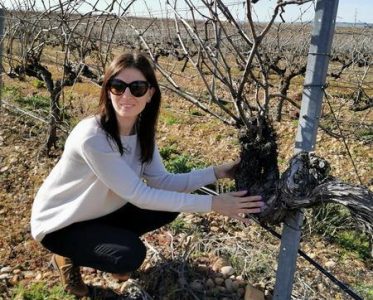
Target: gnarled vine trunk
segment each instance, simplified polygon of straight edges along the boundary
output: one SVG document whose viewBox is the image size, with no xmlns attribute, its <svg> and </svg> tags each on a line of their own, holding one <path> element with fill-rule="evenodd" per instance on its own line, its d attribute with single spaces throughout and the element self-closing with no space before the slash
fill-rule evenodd
<svg viewBox="0 0 373 300">
<path fill-rule="evenodd" d="M 301 152 L 293 156 L 286 171 L 280 175 L 277 164 L 277 153 L 276 136 L 268 120 L 262 118 L 257 120 L 253 120 L 249 129 L 241 130 L 239 136 L 241 147 L 241 163 L 235 179 L 237 190 L 247 190 L 249 195 L 262 195 L 267 207 L 257 216 L 260 222 L 272 224 L 278 224 L 284 220 L 287 215 L 292 213 L 297 209 L 310 207 L 331 202 L 346 206 L 361 228 L 372 237 L 373 231 L 373 194 L 367 187 L 345 183 L 335 179 L 329 175 L 330 167 L 328 162 L 312 153 Z"/>
</svg>

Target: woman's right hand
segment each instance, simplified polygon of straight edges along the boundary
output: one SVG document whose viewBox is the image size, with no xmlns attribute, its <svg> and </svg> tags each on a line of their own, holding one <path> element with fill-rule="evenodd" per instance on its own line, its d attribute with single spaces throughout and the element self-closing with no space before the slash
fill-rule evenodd
<svg viewBox="0 0 373 300">
<path fill-rule="evenodd" d="M 261 196 L 245 196 L 247 193 L 247 191 L 240 191 L 236 192 L 225 193 L 212 197 L 212 210 L 220 214 L 233 218 L 237 219 L 245 223 L 250 223 L 248 218 L 248 214 L 256 213 L 260 213 L 265 204 Z"/>
</svg>

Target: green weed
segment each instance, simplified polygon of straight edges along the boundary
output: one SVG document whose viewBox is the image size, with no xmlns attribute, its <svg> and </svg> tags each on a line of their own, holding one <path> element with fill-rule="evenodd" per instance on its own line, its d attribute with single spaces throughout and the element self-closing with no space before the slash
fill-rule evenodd
<svg viewBox="0 0 373 300">
<path fill-rule="evenodd" d="M 335 237 L 332 237 L 332 241 L 338 244 L 344 248 L 346 250 L 350 252 L 355 252 L 362 260 L 370 258 L 370 255 L 369 242 L 367 237 L 353 230 L 348 230 L 350 231 L 346 231 L 338 232 Z"/>
<path fill-rule="evenodd" d="M 165 123 L 168 125 L 173 125 L 181 122 L 175 117 L 173 116 L 166 116 L 164 119 Z"/>
<path fill-rule="evenodd" d="M 177 154 L 179 154 L 179 152 L 176 148 L 176 146 L 175 144 L 171 144 L 171 145 L 163 147 L 159 149 L 160 154 L 163 160 L 170 160 L 172 155 Z"/>
<path fill-rule="evenodd" d="M 164 164 L 167 170 L 172 173 L 185 173 L 189 172 L 193 169 L 197 169 L 201 168 L 206 167 L 206 164 L 186 154 L 183 154 L 179 152 L 174 144 L 170 144 L 172 145 L 160 148 L 160 154 L 164 162 Z"/>
<path fill-rule="evenodd" d="M 306 219 L 303 233 L 307 235 L 313 232 L 323 236 L 333 243 L 337 244 L 347 251 L 355 253 L 362 259 L 366 259 L 370 257 L 369 241 L 367 236 L 356 231 L 355 229 L 356 225 L 347 208 L 333 204 L 329 204 L 318 207 L 306 212 Z"/>
<path fill-rule="evenodd" d="M 361 128 L 363 129 L 358 129 L 355 131 L 355 135 L 360 138 L 368 140 L 372 140 L 373 138 L 373 128 Z"/>
<path fill-rule="evenodd" d="M 2 91 L 2 96 L 5 98 L 10 98 L 16 100 L 22 98 L 21 91 L 20 87 L 9 85 L 4 85 L 2 88 L 1 93 Z"/>
<path fill-rule="evenodd" d="M 49 108 L 49 104 L 50 100 L 49 97 L 42 96 L 38 95 L 34 95 L 32 96 L 28 96 L 24 98 L 18 100 L 17 102 L 30 108 L 37 109 L 45 109 Z"/>
<path fill-rule="evenodd" d="M 181 155 L 173 156 L 167 161 L 165 161 L 165 166 L 168 171 L 172 173 L 185 173 L 189 172 L 193 169 L 195 168 L 197 169 L 205 167 L 205 164 L 201 162 L 194 160 L 189 156 L 184 154 Z"/>
<path fill-rule="evenodd" d="M 45 96 L 40 95 L 36 95 L 28 96 L 24 97 L 21 92 L 21 88 L 16 86 L 8 85 L 10 86 L 4 86 L 2 89 L 2 96 L 11 100 L 17 103 L 23 107 L 25 107 L 29 109 L 45 109 L 49 108 L 50 102 L 50 98 Z"/>
<path fill-rule="evenodd" d="M 176 218 L 173 222 L 169 224 L 169 228 L 173 231 L 174 234 L 177 234 L 184 231 L 186 229 L 187 225 L 184 219 L 179 217 L 180 218 Z"/>
<path fill-rule="evenodd" d="M 369 300 L 373 300 L 373 287 L 372 285 L 368 286 L 366 286 L 362 284 L 355 286 L 355 288 L 354 288 L 364 299 Z"/>
<path fill-rule="evenodd" d="M 45 87 L 45 83 L 42 81 L 38 79 L 36 79 L 32 81 L 32 84 L 35 88 L 40 89 Z"/>
<path fill-rule="evenodd" d="M 63 287 L 59 285 L 51 287 L 48 287 L 44 282 L 37 282 L 39 283 L 34 283 L 29 286 L 25 287 L 24 285 L 19 285 L 14 288 L 12 292 L 13 299 L 21 300 L 58 300 L 62 299 L 67 300 L 71 300 L 75 299 L 75 297 L 66 293 L 63 289 Z"/>
</svg>

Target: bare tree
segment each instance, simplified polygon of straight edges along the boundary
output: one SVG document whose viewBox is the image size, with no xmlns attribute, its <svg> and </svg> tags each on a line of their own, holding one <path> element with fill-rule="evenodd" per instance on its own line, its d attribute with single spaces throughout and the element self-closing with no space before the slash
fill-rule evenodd
<svg viewBox="0 0 373 300">
<path fill-rule="evenodd" d="M 62 121 L 61 106 L 59 100 L 64 87 L 71 86 L 82 77 L 98 82 L 112 56 L 112 47 L 116 46 L 114 39 L 119 22 L 119 17 L 124 15 L 134 0 L 126 1 L 119 0 L 113 1 L 107 7 L 99 8 L 99 0 L 92 4 L 88 1 L 55 1 L 55 5 L 49 1 L 41 1 L 41 7 L 36 7 L 36 1 L 25 0 L 13 3 L 13 9 L 6 11 L 7 26 L 3 41 L 5 55 L 3 60 L 7 65 L 8 69 L 7 73 L 9 77 L 23 80 L 27 76 L 36 78 L 44 82 L 50 96 L 50 106 L 48 134 L 46 144 L 47 153 L 56 146 L 57 136 L 57 130 Z M 52 47 L 59 55 L 54 57 L 49 51 Z M 5 7 L 1 1 L 0 6 Z"/>
</svg>

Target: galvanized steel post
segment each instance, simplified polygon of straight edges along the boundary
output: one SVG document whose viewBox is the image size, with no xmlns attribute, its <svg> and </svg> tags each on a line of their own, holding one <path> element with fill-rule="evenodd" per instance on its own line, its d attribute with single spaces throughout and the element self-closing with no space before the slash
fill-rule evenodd
<svg viewBox="0 0 373 300">
<path fill-rule="evenodd" d="M 323 90 L 325 85 L 331 47 L 332 42 L 335 29 L 335 24 L 338 5 L 339 0 L 318 0 L 316 4 L 316 8 L 312 34 L 308 57 L 307 66 L 302 97 L 302 102 L 295 144 L 295 154 L 301 151 L 305 151 L 309 152 L 315 149 L 317 131 L 321 110 L 323 95 Z M 291 299 L 292 288 L 296 266 L 297 253 L 299 246 L 303 216 L 302 211 L 298 211 L 294 215 L 287 218 L 284 223 L 280 248 L 273 300 L 284 300 Z"/>
</svg>

